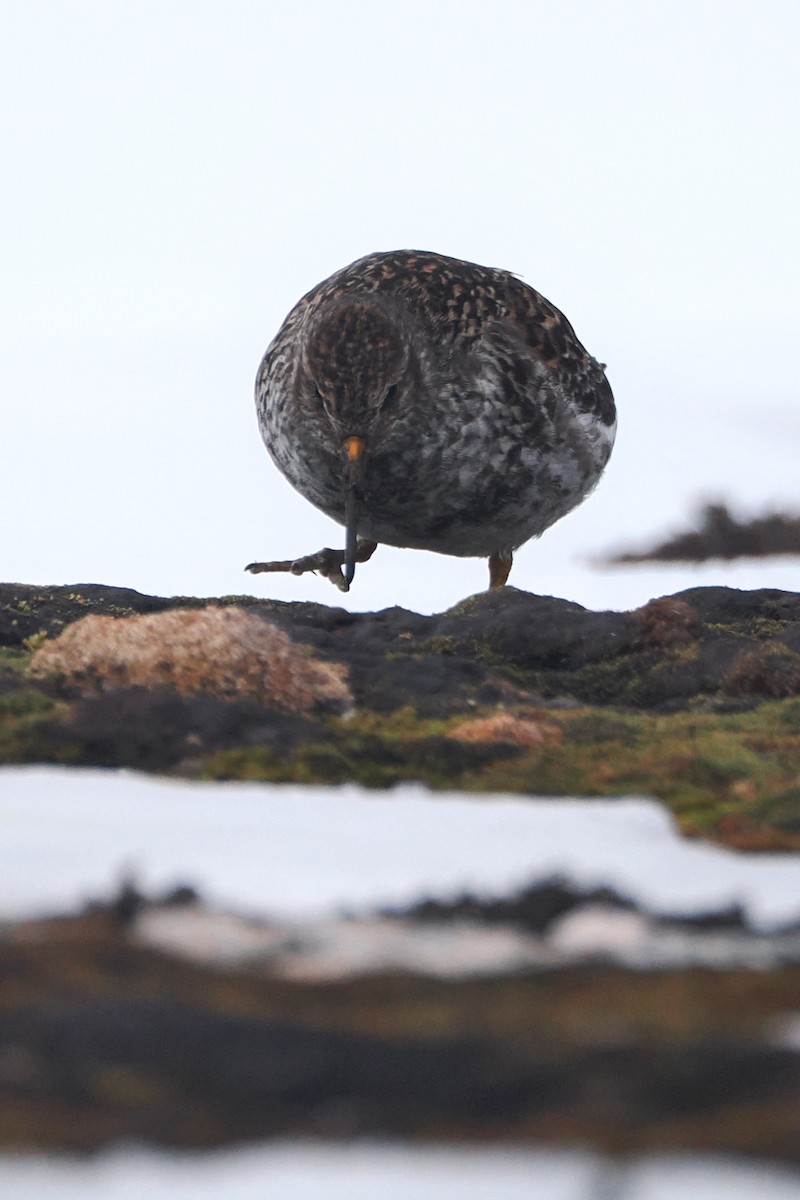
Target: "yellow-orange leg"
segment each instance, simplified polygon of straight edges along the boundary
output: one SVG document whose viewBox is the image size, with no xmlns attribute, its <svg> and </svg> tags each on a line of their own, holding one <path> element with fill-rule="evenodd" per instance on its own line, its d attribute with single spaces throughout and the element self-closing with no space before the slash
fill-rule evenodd
<svg viewBox="0 0 800 1200">
<path fill-rule="evenodd" d="M 494 589 L 499 588 L 505 585 L 508 579 L 513 562 L 513 553 L 509 551 L 504 553 L 500 553 L 490 556 L 489 561 L 490 589 Z"/>
</svg>

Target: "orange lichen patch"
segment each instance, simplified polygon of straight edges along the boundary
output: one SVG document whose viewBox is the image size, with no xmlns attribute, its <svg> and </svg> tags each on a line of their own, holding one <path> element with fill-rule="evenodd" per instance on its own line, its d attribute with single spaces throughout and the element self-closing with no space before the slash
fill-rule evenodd
<svg viewBox="0 0 800 1200">
<path fill-rule="evenodd" d="M 56 677 L 66 685 L 89 695 L 127 686 L 170 687 L 187 694 L 208 693 L 224 698 L 244 696 L 296 712 L 309 712 L 320 704 L 341 710 L 353 704 L 343 665 L 314 659 L 306 648 L 293 642 L 283 631 L 247 610 L 210 605 L 196 610 L 175 610 L 120 619 L 92 614 L 70 625 L 59 637 L 44 644 L 33 656 L 28 670 L 34 677 Z"/>
<path fill-rule="evenodd" d="M 696 609 L 688 603 L 674 597 L 663 597 L 651 601 L 631 614 L 631 619 L 635 632 L 634 638 L 636 646 L 659 647 L 670 645 L 684 645 L 696 640 L 702 632 L 702 622 Z"/>
<path fill-rule="evenodd" d="M 550 721 L 520 717 L 506 712 L 500 712 L 484 718 L 476 718 L 462 722 L 447 734 L 452 739 L 468 742 L 486 742 L 505 743 L 518 746 L 529 747 L 545 743 L 556 743 L 561 741 L 562 733 L 561 727 Z"/>
</svg>

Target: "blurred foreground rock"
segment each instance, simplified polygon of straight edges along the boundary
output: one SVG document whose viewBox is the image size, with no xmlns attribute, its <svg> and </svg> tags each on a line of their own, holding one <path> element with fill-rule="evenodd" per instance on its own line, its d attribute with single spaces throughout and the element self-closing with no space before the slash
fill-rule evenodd
<svg viewBox="0 0 800 1200">
<path fill-rule="evenodd" d="M 256 952 L 232 931 L 214 934 L 216 952 L 198 956 L 195 934 L 173 935 L 172 949 L 152 947 L 152 919 L 181 909 L 133 903 L 130 887 L 121 901 L 74 916 L 6 925 L 0 944 L 0 1144 L 6 1148 L 92 1150 L 123 1139 L 197 1148 L 277 1135 L 366 1136 L 467 1139 L 590 1145 L 615 1154 L 692 1149 L 800 1161 L 800 968 L 795 957 L 760 970 L 729 966 L 626 970 L 611 953 L 582 952 L 549 967 L 442 975 L 438 971 L 364 968 L 310 980 L 282 976 L 281 957 L 298 953 L 287 929 L 272 952 Z M 537 928 L 542 918 L 598 902 L 552 883 L 538 890 Z M 433 914 L 394 916 L 425 943 Z M 707 925 L 743 937 L 732 914 L 709 915 Z M 461 921 L 449 935 L 469 943 L 473 930 Z M 220 919 L 191 903 L 184 915 Z M 309 952 L 325 934 L 306 930 Z M 521 902 L 529 916 L 534 903 L 529 892 Z M 703 935 L 684 921 L 686 936 Z"/>
</svg>

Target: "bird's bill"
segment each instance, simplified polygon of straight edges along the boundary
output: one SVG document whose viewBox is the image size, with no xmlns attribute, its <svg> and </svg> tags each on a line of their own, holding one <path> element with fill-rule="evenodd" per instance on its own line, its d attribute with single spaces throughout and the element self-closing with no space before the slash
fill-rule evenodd
<svg viewBox="0 0 800 1200">
<path fill-rule="evenodd" d="M 359 487 L 361 481 L 364 446 L 364 439 L 352 435 L 344 440 L 344 450 L 346 458 L 346 474 L 347 478 L 345 504 L 345 552 L 343 576 L 348 588 L 354 577 L 358 534 L 358 525 L 361 503 Z"/>
</svg>

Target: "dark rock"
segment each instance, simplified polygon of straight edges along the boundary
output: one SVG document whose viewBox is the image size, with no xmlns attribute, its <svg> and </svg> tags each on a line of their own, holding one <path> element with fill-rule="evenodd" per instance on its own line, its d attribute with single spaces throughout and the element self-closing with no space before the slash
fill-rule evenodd
<svg viewBox="0 0 800 1200">
<path fill-rule="evenodd" d="M 637 911 L 637 906 L 633 901 L 609 888 L 581 889 L 565 880 L 556 877 L 530 886 L 506 898 L 486 898 L 467 893 L 451 901 L 427 899 L 404 909 L 387 910 L 388 915 L 424 922 L 467 921 L 489 924 L 509 925 L 543 935 L 557 919 L 578 908 L 593 904 L 599 904 L 627 911 Z"/>
<path fill-rule="evenodd" d="M 481 594 L 432 620 L 434 637 L 452 640 L 453 644 L 494 658 L 522 668 L 557 669 L 575 669 L 617 654 L 623 646 L 627 622 L 624 614 L 612 612 L 591 612 L 574 603 L 549 597 L 538 597 L 511 587 Z"/>
<path fill-rule="evenodd" d="M 422 922 L 470 921 L 481 924 L 506 925 L 527 930 L 539 936 L 546 935 L 552 924 L 562 916 L 581 908 L 597 905 L 622 911 L 637 912 L 653 920 L 656 924 L 696 932 L 729 931 L 746 931 L 757 937 L 757 932 L 751 928 L 744 909 L 739 905 L 684 914 L 655 913 L 609 887 L 582 888 L 560 877 L 555 877 L 531 885 L 504 897 L 483 897 L 468 893 L 449 901 L 426 899 L 407 907 L 384 910 L 387 915 Z"/>
<path fill-rule="evenodd" d="M 211 695 L 189 696 L 166 689 L 148 690 L 140 686 L 108 692 L 98 697 L 80 698 L 74 702 L 68 720 L 51 726 L 52 739 L 62 759 L 68 751 L 69 761 L 88 765 L 133 767 L 154 771 L 166 770 L 220 748 L 235 746 L 265 747 L 280 755 L 286 753 L 302 739 L 308 737 L 313 727 L 308 721 L 276 709 L 269 709 L 247 700 L 223 700 Z"/>
<path fill-rule="evenodd" d="M 89 1150 L 132 1139 L 176 1146 L 207 1146 L 278 1135 L 412 1136 L 576 1143 L 627 1154 L 648 1148 L 759 1154 L 799 1162 L 795 1104 L 800 1090 L 800 1058 L 773 1042 L 774 1021 L 798 1008 L 800 969 L 788 966 L 771 972 L 735 971 L 643 972 L 596 966 L 456 982 L 396 975 L 311 984 L 208 969 L 131 944 L 122 925 L 97 913 L 6 929 L 0 950 L 0 1142 L 4 1147 Z"/>
<path fill-rule="evenodd" d="M 752 931 L 744 909 L 740 904 L 732 904 L 726 908 L 672 916 L 659 914 L 658 923 L 699 932 L 730 931 Z"/>
<path fill-rule="evenodd" d="M 726 626 L 748 625 L 757 622 L 787 622 L 800 627 L 800 594 L 779 589 L 766 589 L 744 590 L 719 586 L 708 586 L 687 589 L 676 594 L 676 598 L 690 605 L 697 610 L 703 623 L 707 625 Z"/>
<path fill-rule="evenodd" d="M 558 1071 L 520 1071 L 527 1087 L 494 1086 L 487 1047 L 474 1039 L 443 1039 L 429 1042 L 403 1037 L 386 1038 L 283 1021 L 264 1021 L 216 1013 L 173 999 L 107 998 L 101 1002 L 77 998 L 30 1008 L 6 1025 L 5 1039 L 40 1064 L 36 1086 L 27 1089 L 30 1101 L 38 1095 L 91 1109 L 97 1101 L 96 1078 L 102 1074 L 130 1072 L 169 1081 L 161 1102 L 137 1106 L 127 1115 L 127 1136 L 163 1140 L 164 1123 L 178 1093 L 185 1107 L 200 1103 L 216 1112 L 221 1137 L 232 1139 L 323 1124 L 330 1107 L 347 1108 L 354 1132 L 376 1132 L 391 1128 L 423 1128 L 426 1122 L 445 1113 L 457 1124 L 494 1113 L 498 1121 L 512 1118 L 535 1097 L 541 1105 L 551 1101 Z"/>
<path fill-rule="evenodd" d="M 90 613 L 115 616 L 128 616 L 137 613 L 157 612 L 181 605 L 181 601 L 146 595 L 131 589 L 92 584 L 80 584 L 65 586 L 39 586 L 18 584 L 0 584 L 0 646 L 19 646 L 26 639 L 44 631 L 50 636 L 55 636 L 68 624 Z M 198 602 L 184 601 L 189 604 Z"/>
<path fill-rule="evenodd" d="M 728 560 L 744 557 L 763 557 L 777 555 L 800 555 L 800 518 L 777 512 L 740 522 L 723 503 L 706 504 L 698 516 L 698 528 L 674 536 L 644 551 L 618 552 L 604 560 L 610 565 L 625 565 L 655 561 L 677 562 L 699 562 L 717 558 Z"/>
<path fill-rule="evenodd" d="M 698 588 L 656 600 L 634 613 L 591 612 L 570 601 L 535 596 L 509 587 L 472 597 L 450 611 L 427 618 L 396 607 L 376 613 L 357 614 L 319 604 L 260 601 L 251 597 L 224 598 L 214 604 L 243 604 L 314 648 L 321 656 L 347 665 L 357 704 L 384 713 L 409 705 L 422 715 L 461 712 L 470 703 L 490 704 L 509 699 L 514 686 L 550 698 L 572 697 L 586 702 L 654 707 L 721 691 L 741 696 L 747 687 L 738 676 L 733 690 L 728 688 L 729 673 L 736 658 L 774 638 L 788 657 L 800 646 L 800 595 L 772 589 L 744 592 L 728 588 Z M 0 645 L 21 646 L 25 639 L 46 632 L 53 636 L 66 624 L 94 611 L 121 616 L 176 607 L 197 607 L 209 602 L 191 598 L 166 599 L 98 585 L 45 589 L 0 585 Z M 789 670 L 779 695 L 797 692 Z M 759 699 L 765 692 L 759 683 L 752 692 Z"/>
<path fill-rule="evenodd" d="M 193 907 L 201 904 L 201 896 L 197 888 L 193 884 L 184 883 L 174 885 L 154 902 L 165 908 L 178 908 Z"/>
</svg>

